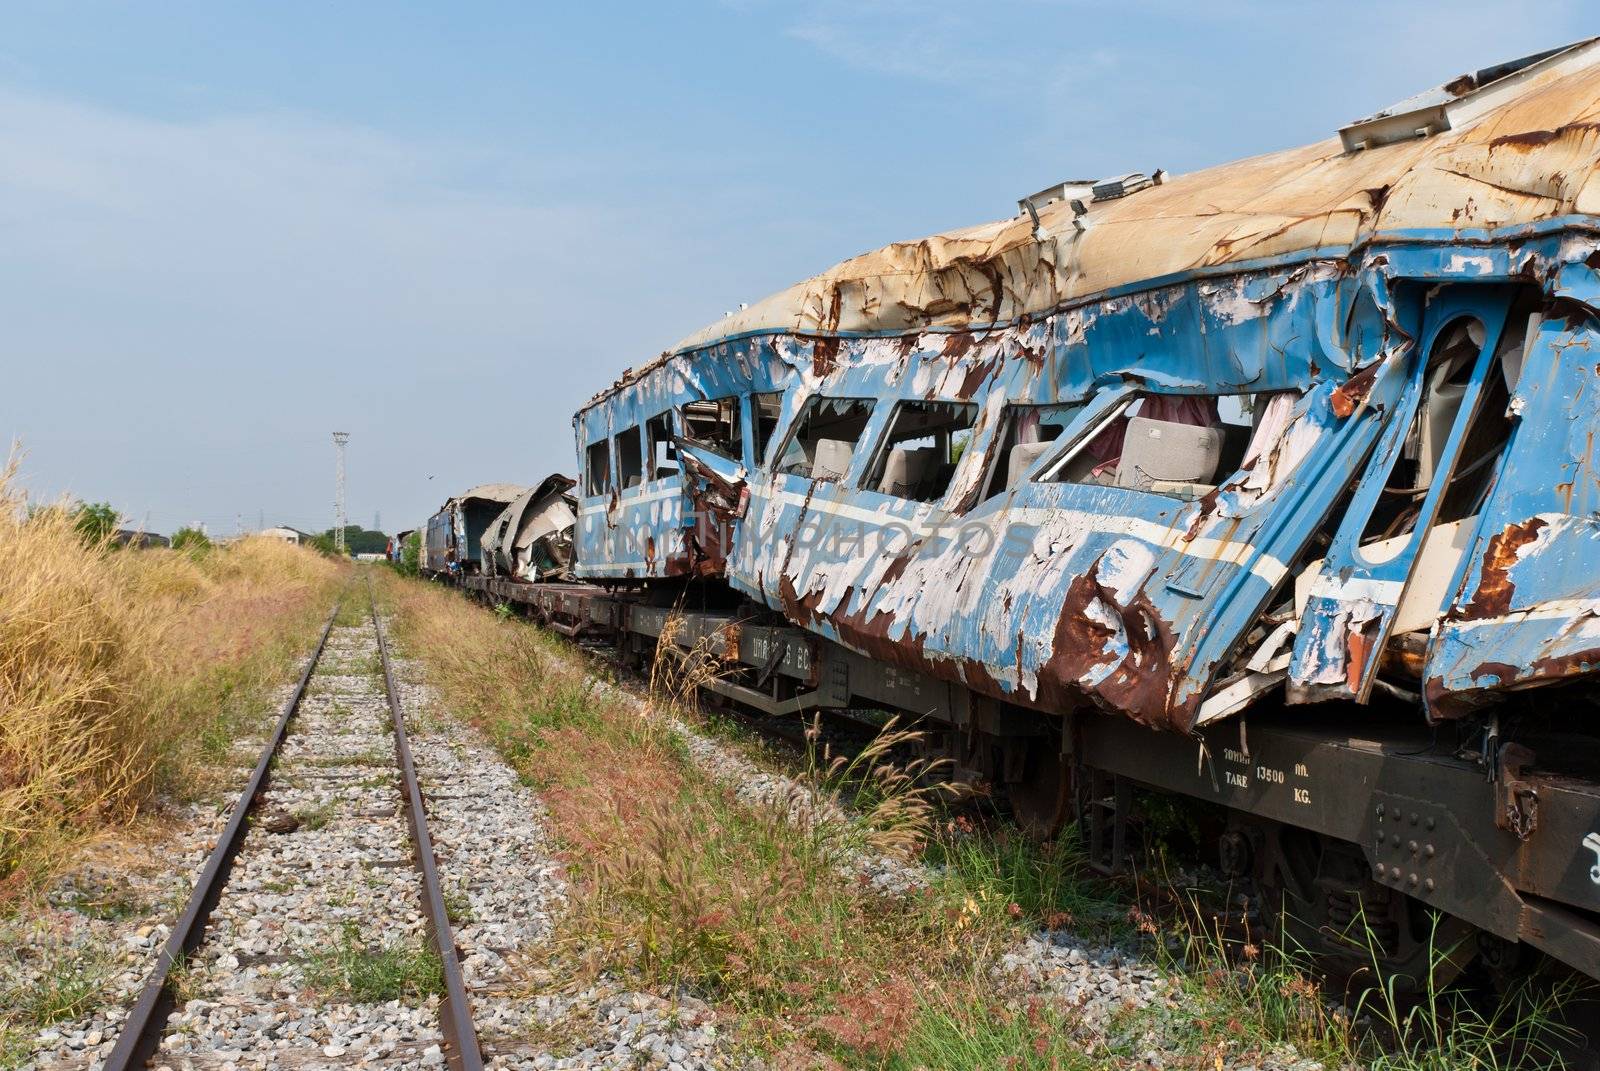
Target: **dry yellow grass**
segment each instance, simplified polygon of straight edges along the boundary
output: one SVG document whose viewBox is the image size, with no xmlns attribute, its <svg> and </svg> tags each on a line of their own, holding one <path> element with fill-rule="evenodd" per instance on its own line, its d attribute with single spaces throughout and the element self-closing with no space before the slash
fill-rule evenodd
<svg viewBox="0 0 1600 1071">
<path fill-rule="evenodd" d="M 0 472 L 0 903 L 30 887 L 60 860 L 65 842 L 130 818 L 161 786 L 193 785 L 205 759 L 224 754 L 241 707 L 282 676 L 285 660 L 312 640 L 312 622 L 326 611 L 342 570 L 327 558 L 273 541 L 255 540 L 202 553 L 86 547 L 66 509 L 27 510 L 11 466 Z"/>
</svg>

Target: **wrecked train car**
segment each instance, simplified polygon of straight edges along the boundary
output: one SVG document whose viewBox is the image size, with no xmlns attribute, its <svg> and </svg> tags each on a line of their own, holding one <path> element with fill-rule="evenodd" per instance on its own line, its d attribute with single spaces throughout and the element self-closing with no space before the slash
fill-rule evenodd
<svg viewBox="0 0 1600 1071">
<path fill-rule="evenodd" d="M 573 554 L 572 530 L 576 521 L 576 500 L 570 492 L 577 482 L 558 472 L 521 494 L 490 522 L 481 539 L 481 570 L 484 575 L 505 577 L 530 582 L 570 579 Z"/>
<path fill-rule="evenodd" d="M 480 572 L 482 557 L 482 537 L 492 521 L 511 503 L 528 489 L 520 485 L 497 483 L 480 485 L 448 500 L 440 510 L 428 519 L 421 544 L 419 569 L 423 574 L 433 576 Z"/>
<path fill-rule="evenodd" d="M 1025 708 L 1057 713 L 1087 704 L 1185 733 L 1280 693 L 1291 703 L 1415 694 L 1431 718 L 1453 718 L 1523 688 L 1585 676 L 1600 662 L 1593 450 L 1599 255 L 1594 226 L 1600 83 L 1593 42 L 1458 80 L 1312 145 L 1191 174 L 1066 185 L 1025 200 L 1017 218 L 870 252 L 714 324 L 596 398 L 575 418 L 583 477 L 578 535 L 580 576 L 618 580 L 713 574 L 750 599 L 849 649 Z"/>
</svg>

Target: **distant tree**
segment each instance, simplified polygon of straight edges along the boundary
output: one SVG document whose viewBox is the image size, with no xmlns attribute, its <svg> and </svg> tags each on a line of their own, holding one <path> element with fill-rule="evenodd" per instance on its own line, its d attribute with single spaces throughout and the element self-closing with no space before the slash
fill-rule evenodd
<svg viewBox="0 0 1600 1071">
<path fill-rule="evenodd" d="M 346 550 L 351 555 L 366 553 L 382 553 L 387 549 L 388 536 L 381 532 L 364 529 L 357 525 L 349 525 L 344 528 Z M 330 554 L 334 543 L 335 529 L 329 528 L 315 539 L 327 538 L 329 551 Z"/>
<path fill-rule="evenodd" d="M 178 529 L 171 537 L 170 545 L 174 549 L 190 550 L 196 553 L 202 553 L 210 549 L 213 545 L 208 536 L 199 529 L 187 526 Z"/>
<path fill-rule="evenodd" d="M 311 536 L 304 544 L 312 549 L 329 556 L 336 555 L 336 550 L 333 536 L 331 531 Z"/>
<path fill-rule="evenodd" d="M 74 514 L 74 525 L 79 535 L 87 545 L 98 546 L 106 544 L 117 530 L 120 519 L 120 513 L 108 503 L 79 503 Z"/>
</svg>

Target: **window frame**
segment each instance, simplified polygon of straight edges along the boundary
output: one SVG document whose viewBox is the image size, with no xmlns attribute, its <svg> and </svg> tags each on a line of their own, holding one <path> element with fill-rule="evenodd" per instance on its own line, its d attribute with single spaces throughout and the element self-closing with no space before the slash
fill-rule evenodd
<svg viewBox="0 0 1600 1071">
<path fill-rule="evenodd" d="M 892 438 L 896 422 L 908 406 L 938 406 L 971 410 L 972 422 L 959 430 L 970 432 L 968 444 L 963 453 L 963 458 L 973 450 L 977 428 L 982 416 L 982 406 L 977 402 L 946 399 L 900 398 L 894 400 L 866 467 L 857 478 L 855 488 L 903 501 L 921 504 L 939 503 L 945 499 L 954 483 L 954 469 L 943 489 L 936 495 L 927 499 L 903 497 L 879 490 L 875 483 L 881 481 L 881 468 L 887 465 L 888 453 L 894 446 Z M 910 441 L 923 436 L 936 436 L 935 432 L 922 432 L 917 435 L 907 436 L 903 441 Z M 959 458 L 953 465 L 961 464 Z"/>
<path fill-rule="evenodd" d="M 642 424 L 632 424 L 615 433 L 612 437 L 615 447 L 614 453 L 615 467 L 615 482 L 619 493 L 624 494 L 641 488 L 645 482 L 646 471 L 644 467 L 643 446 L 644 437 Z M 641 466 L 636 474 L 639 479 L 637 484 L 631 488 L 627 486 L 623 463 L 624 445 L 624 437 L 631 434 L 635 437 L 635 463 Z"/>
<path fill-rule="evenodd" d="M 584 457 L 584 489 L 586 498 L 603 497 L 611 493 L 613 482 L 613 450 L 610 436 L 603 436 L 585 445 Z M 594 488 L 592 479 L 594 456 L 596 447 L 604 447 L 605 471 L 604 486 L 598 490 Z"/>
<path fill-rule="evenodd" d="M 1003 486 L 991 492 L 990 487 L 997 476 L 1001 458 L 1001 447 L 1006 437 L 1010 434 L 1018 412 L 1022 410 L 1058 410 L 1070 412 L 1071 416 L 1056 439 L 1048 441 L 1054 444 L 1067 440 L 1074 426 L 1090 404 L 1090 398 L 1078 401 L 1029 402 L 1004 402 L 996 428 L 984 452 L 983 473 L 978 482 L 979 496 L 974 505 L 1002 496 L 1010 489 Z"/>
<path fill-rule="evenodd" d="M 646 469 L 645 485 L 682 476 L 682 460 L 676 448 L 675 409 L 670 407 L 642 421 Z M 673 471 L 663 474 L 658 472 L 656 449 L 658 443 L 665 444 L 671 452 L 671 461 L 676 467 Z M 665 438 L 656 439 L 653 426 L 659 424 L 664 428 Z"/>
<path fill-rule="evenodd" d="M 880 399 L 874 397 L 840 396 L 812 394 L 791 422 L 781 441 L 781 447 L 770 451 L 771 457 L 762 467 L 773 477 L 786 476 L 809 481 L 816 478 L 809 473 L 805 476 L 781 471 L 777 465 L 790 449 L 812 410 L 818 403 L 826 401 L 859 403 L 866 406 L 867 413 L 857 445 L 858 449 L 852 454 L 852 466 L 860 455 L 859 444 L 865 439 L 874 419 L 878 416 L 876 405 Z M 841 486 L 850 486 L 847 471 L 838 483 Z"/>
<path fill-rule="evenodd" d="M 1219 412 L 1218 427 L 1250 427 L 1253 437 L 1254 425 L 1235 425 L 1220 417 L 1220 403 L 1223 398 L 1246 396 L 1253 398 L 1278 392 L 1261 390 L 1189 391 L 1158 391 L 1141 384 L 1127 384 L 1109 395 L 1098 413 L 1092 411 L 1098 400 L 1098 392 L 1084 403 L 1084 413 L 1091 419 L 1072 441 L 1027 483 L 1074 486 L 1114 487 L 1122 491 L 1152 496 L 1171 502 L 1190 502 L 1195 501 L 1180 495 L 1109 484 L 1099 484 L 1061 479 L 1058 474 L 1074 461 L 1087 446 L 1136 402 L 1147 396 L 1179 398 L 1210 398 L 1218 403 Z M 1224 472 L 1218 471 L 1216 487 L 1220 487 L 1240 471 L 1235 467 Z M 1248 453 L 1248 439 L 1245 448 Z"/>
<path fill-rule="evenodd" d="M 709 398 L 691 399 L 675 407 L 677 424 L 681 437 L 707 449 L 718 456 L 743 463 L 747 439 L 745 426 L 748 422 L 744 413 L 746 396 L 743 392 Z M 737 451 L 732 454 L 727 452 L 714 443 L 690 434 L 690 422 L 686 414 L 687 408 L 695 403 L 720 405 L 731 402 L 735 423 L 733 430 L 738 443 Z"/>
<path fill-rule="evenodd" d="M 767 457 L 778 437 L 778 431 L 783 427 L 783 406 L 788 392 L 782 388 L 769 391 L 752 391 L 746 395 L 749 409 L 749 418 L 747 422 L 749 430 L 749 445 L 752 469 L 765 469 Z M 778 409 L 770 432 L 765 443 L 759 442 L 760 398 L 776 397 L 778 404 Z"/>
</svg>

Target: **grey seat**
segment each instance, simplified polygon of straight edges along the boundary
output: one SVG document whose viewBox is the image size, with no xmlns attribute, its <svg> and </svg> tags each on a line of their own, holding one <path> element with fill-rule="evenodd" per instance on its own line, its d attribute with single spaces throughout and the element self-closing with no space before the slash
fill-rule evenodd
<svg viewBox="0 0 1600 1071">
<path fill-rule="evenodd" d="M 934 447 L 914 448 L 896 447 L 891 449 L 885 463 L 883 475 L 877 488 L 880 492 L 904 498 L 912 496 L 914 491 L 927 479 L 937 466 L 938 450 Z"/>
<path fill-rule="evenodd" d="M 1148 490 L 1157 482 L 1185 484 L 1211 484 L 1215 478 L 1223 444 L 1223 431 L 1217 427 L 1205 427 L 1135 416 L 1129 420 L 1116 477 L 1116 486 Z"/>
<path fill-rule="evenodd" d="M 1008 460 L 1006 486 L 1008 490 L 1014 488 L 1021 482 L 1022 476 L 1035 461 L 1057 444 L 1051 440 L 1042 442 L 1017 444 L 1011 449 Z"/>
<path fill-rule="evenodd" d="M 844 440 L 830 439 L 821 439 L 816 442 L 815 457 L 811 472 L 811 478 L 836 482 L 841 481 L 849 470 L 853 452 L 853 443 Z"/>
</svg>

